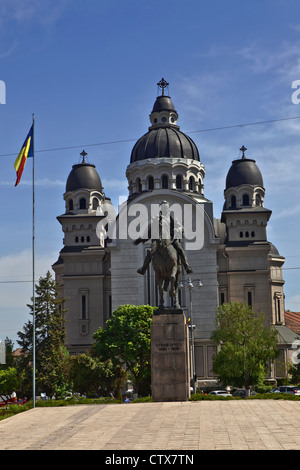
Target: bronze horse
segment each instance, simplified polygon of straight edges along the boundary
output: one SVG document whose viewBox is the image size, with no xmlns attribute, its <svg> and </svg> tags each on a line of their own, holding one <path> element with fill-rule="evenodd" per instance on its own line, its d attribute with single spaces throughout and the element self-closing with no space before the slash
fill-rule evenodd
<svg viewBox="0 0 300 470">
<path fill-rule="evenodd" d="M 179 308 L 178 287 L 181 270 L 181 262 L 177 252 L 172 243 L 172 239 L 160 239 L 156 241 L 156 248 L 152 256 L 152 264 L 155 272 L 157 285 L 159 290 L 160 300 L 160 308 L 164 308 L 164 291 L 168 291 L 169 283 L 170 285 L 169 294 L 171 298 L 173 298 L 175 308 Z"/>
</svg>

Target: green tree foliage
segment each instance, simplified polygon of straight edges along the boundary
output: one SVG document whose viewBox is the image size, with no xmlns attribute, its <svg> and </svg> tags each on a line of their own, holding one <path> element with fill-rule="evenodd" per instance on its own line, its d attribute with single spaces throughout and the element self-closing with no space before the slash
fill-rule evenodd
<svg viewBox="0 0 300 470">
<path fill-rule="evenodd" d="M 224 304 L 218 308 L 216 319 L 216 328 L 212 334 L 212 338 L 216 347 L 217 351 L 213 359 L 213 372 L 218 376 L 218 380 L 225 385 L 249 388 L 249 386 L 257 383 L 266 375 L 269 361 L 274 360 L 278 353 L 277 346 L 277 332 L 269 327 L 265 327 L 265 319 L 263 315 L 255 313 L 251 307 L 241 303 L 234 302 L 230 304 Z"/>
<path fill-rule="evenodd" d="M 64 307 L 65 299 L 61 299 L 57 294 L 57 286 L 49 271 L 48 271 L 45 277 L 39 278 L 39 284 L 35 286 L 35 322 L 36 366 L 36 383 L 37 391 L 50 394 L 56 391 L 56 388 L 62 388 L 65 382 L 66 362 L 68 355 L 64 345 L 65 339 L 65 333 L 63 316 L 65 312 Z M 32 390 L 33 339 L 33 321 L 29 320 L 24 326 L 22 332 L 18 332 L 18 342 L 22 349 L 22 355 L 17 364 L 18 369 L 25 372 L 25 378 L 23 382 L 24 392 L 29 395 Z M 33 303 L 28 305 L 30 313 L 33 317 Z"/>
<path fill-rule="evenodd" d="M 120 389 L 125 385 L 125 371 L 117 366 L 113 367 L 112 361 L 101 362 L 97 357 L 92 357 L 88 354 L 82 354 L 78 356 L 70 356 L 69 361 L 69 381 L 72 385 L 73 390 L 82 394 L 102 396 L 109 396 L 111 392 L 116 398 L 120 393 Z"/>
<path fill-rule="evenodd" d="M 0 370 L 0 395 L 9 395 L 14 391 L 18 392 L 20 388 L 21 384 L 22 378 L 17 369 L 13 367 L 10 367 L 4 370 Z"/>
<path fill-rule="evenodd" d="M 102 361 L 111 360 L 114 366 L 125 367 L 126 371 L 130 371 L 136 392 L 142 395 L 150 392 L 151 372 L 150 360 L 151 352 L 150 348 L 151 340 L 151 327 L 154 308 L 150 306 L 142 305 L 143 306 L 124 305 L 117 308 L 113 313 L 112 317 L 108 320 L 104 329 L 99 328 L 94 335 L 95 342 L 91 353 Z"/>
</svg>

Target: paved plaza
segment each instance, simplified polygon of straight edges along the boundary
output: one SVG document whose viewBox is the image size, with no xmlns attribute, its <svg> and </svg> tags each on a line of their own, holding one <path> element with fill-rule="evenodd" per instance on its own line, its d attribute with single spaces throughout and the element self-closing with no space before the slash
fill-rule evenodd
<svg viewBox="0 0 300 470">
<path fill-rule="evenodd" d="M 127 450 L 174 451 L 213 450 L 300 450 L 300 402 L 284 400 L 257 400 L 243 400 L 155 403 L 118 404 L 102 405 L 82 405 L 61 407 L 37 408 L 24 412 L 0 422 L 0 450 L 105 450 L 110 451 Z"/>
</svg>

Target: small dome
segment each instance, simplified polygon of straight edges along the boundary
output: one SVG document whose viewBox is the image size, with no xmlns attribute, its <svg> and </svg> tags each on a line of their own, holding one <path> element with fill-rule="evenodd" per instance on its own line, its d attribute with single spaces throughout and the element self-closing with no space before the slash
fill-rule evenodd
<svg viewBox="0 0 300 470">
<path fill-rule="evenodd" d="M 246 184 L 263 187 L 263 179 L 260 171 L 256 164 L 255 160 L 244 158 L 233 161 L 226 178 L 226 189 L 233 187 L 237 187 Z"/>
<path fill-rule="evenodd" d="M 66 192 L 73 191 L 80 189 L 96 190 L 100 192 L 103 192 L 102 184 L 99 176 L 95 168 L 95 165 L 83 162 L 84 163 L 73 165 L 72 169 L 68 177 L 66 185 Z"/>
<path fill-rule="evenodd" d="M 152 112 L 171 111 L 177 112 L 176 111 L 174 105 L 170 97 L 165 95 L 162 95 L 158 96 L 154 104 Z"/>
<path fill-rule="evenodd" d="M 168 158 L 179 158 L 192 159 L 200 161 L 198 149 L 196 145 L 190 137 L 180 131 L 177 126 L 168 126 L 164 127 L 162 126 L 151 130 L 138 140 L 132 150 L 130 163 L 141 160 L 153 158 L 167 157 Z"/>
</svg>

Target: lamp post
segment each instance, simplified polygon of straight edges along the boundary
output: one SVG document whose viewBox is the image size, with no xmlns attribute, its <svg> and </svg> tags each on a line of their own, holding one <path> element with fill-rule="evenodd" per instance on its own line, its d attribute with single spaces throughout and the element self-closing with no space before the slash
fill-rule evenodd
<svg viewBox="0 0 300 470">
<path fill-rule="evenodd" d="M 195 326 L 193 320 L 192 296 L 192 291 L 194 286 L 192 281 L 190 277 L 189 276 L 188 280 L 183 281 L 183 280 L 180 281 L 178 286 L 181 290 L 183 287 L 183 282 L 187 282 L 188 287 L 189 291 L 190 309 L 190 323 L 189 328 L 191 332 L 190 337 L 190 350 L 191 364 L 192 386 L 195 393 L 196 370 L 195 367 L 195 355 L 194 338 L 194 334 Z M 199 279 L 197 282 L 198 289 L 202 287 L 202 283 Z"/>
</svg>

